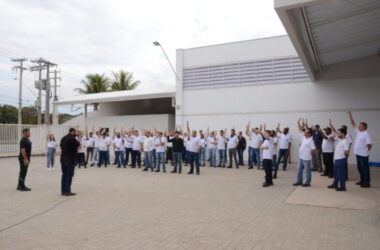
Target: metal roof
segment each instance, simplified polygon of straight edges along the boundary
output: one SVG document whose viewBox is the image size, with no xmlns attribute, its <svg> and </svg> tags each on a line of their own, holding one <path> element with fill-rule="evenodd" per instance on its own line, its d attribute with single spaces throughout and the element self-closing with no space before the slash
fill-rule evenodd
<svg viewBox="0 0 380 250">
<path fill-rule="evenodd" d="M 175 97 L 175 91 L 174 87 L 172 88 L 150 89 L 139 89 L 122 91 L 108 92 L 99 93 L 91 94 L 86 94 L 70 97 L 72 98 L 66 98 L 53 103 L 59 105 L 82 104 L 86 104 L 108 102 L 124 101 L 133 100 L 151 99 L 162 98 L 168 98 Z"/>
<path fill-rule="evenodd" d="M 284 5 L 283 0 L 275 0 L 275 8 L 296 49 L 304 63 L 313 71 L 312 74 L 321 70 L 324 66 L 344 62 L 369 56 L 377 55 L 380 51 L 380 0 L 362 0 L 358 1 L 352 0 L 304 0 L 303 2 L 299 0 L 287 0 L 287 5 Z"/>
</svg>

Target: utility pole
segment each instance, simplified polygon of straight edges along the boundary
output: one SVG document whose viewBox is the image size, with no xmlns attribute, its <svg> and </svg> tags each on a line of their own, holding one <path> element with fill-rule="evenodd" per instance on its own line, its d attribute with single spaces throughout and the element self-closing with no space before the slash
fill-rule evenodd
<svg viewBox="0 0 380 250">
<path fill-rule="evenodd" d="M 50 125 L 50 93 L 51 89 L 50 82 L 50 68 L 51 66 L 55 66 L 57 65 L 53 63 L 48 61 L 45 61 L 46 68 L 47 72 L 46 77 L 46 90 L 45 108 L 45 112 L 44 116 L 45 122 L 46 125 Z"/>
<path fill-rule="evenodd" d="M 53 100 L 56 101 L 58 100 L 57 93 L 57 87 L 59 87 L 59 85 L 57 85 L 57 80 L 59 79 L 61 82 L 61 77 L 57 77 L 57 73 L 60 73 L 60 71 L 56 70 L 55 70 L 50 73 L 54 73 L 54 96 Z"/>
<path fill-rule="evenodd" d="M 30 67 L 30 71 L 38 71 L 38 79 L 39 83 L 38 88 L 36 85 L 36 87 L 38 90 L 37 110 L 38 114 L 37 121 L 38 121 L 38 125 L 41 125 L 42 121 L 42 114 L 41 116 L 42 110 L 42 90 L 44 89 L 41 83 L 42 83 L 42 70 L 46 69 L 44 64 L 45 60 L 41 58 L 40 58 L 38 59 L 31 60 L 32 63 L 39 63 L 37 64 L 39 65 Z"/>
<path fill-rule="evenodd" d="M 28 60 L 25 58 L 14 58 L 10 61 L 21 63 L 20 64 L 19 66 L 14 66 L 13 69 L 15 70 L 19 70 L 19 93 L 18 112 L 18 136 L 21 137 L 21 133 L 22 117 L 22 82 L 23 70 L 27 70 L 27 68 L 24 68 L 23 65 L 24 61 Z"/>
</svg>

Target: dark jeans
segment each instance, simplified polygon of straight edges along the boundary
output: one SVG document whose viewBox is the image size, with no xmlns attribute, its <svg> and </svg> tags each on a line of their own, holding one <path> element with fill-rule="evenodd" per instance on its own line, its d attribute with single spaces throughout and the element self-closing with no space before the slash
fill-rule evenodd
<svg viewBox="0 0 380 250">
<path fill-rule="evenodd" d="M 132 155 L 132 148 L 125 148 L 125 162 L 127 166 L 129 161 L 129 156 Z"/>
<path fill-rule="evenodd" d="M 263 165 L 265 172 L 265 182 L 269 184 L 273 184 L 272 177 L 272 160 L 270 159 L 263 159 Z"/>
<path fill-rule="evenodd" d="M 132 150 L 132 167 L 135 167 L 136 165 L 137 162 L 138 167 L 141 167 L 141 152 L 138 150 Z"/>
<path fill-rule="evenodd" d="M 343 188 L 345 189 L 346 187 L 346 172 L 345 174 L 347 167 L 347 158 L 343 158 L 345 159 L 341 159 L 335 160 L 334 174 L 335 173 L 333 185 L 336 187 Z"/>
<path fill-rule="evenodd" d="M 238 164 L 237 159 L 236 149 L 234 148 L 230 148 L 231 149 L 228 149 L 229 161 L 229 165 L 231 168 L 233 164 L 233 160 L 234 162 L 235 160 L 236 168 L 238 168 Z"/>
<path fill-rule="evenodd" d="M 243 157 L 244 153 L 244 149 L 239 149 L 237 150 L 238 156 L 238 164 L 240 165 L 244 165 L 244 161 Z"/>
<path fill-rule="evenodd" d="M 62 172 L 61 185 L 61 192 L 63 193 L 67 193 L 71 192 L 71 188 L 72 178 L 74 175 L 75 164 L 73 163 L 68 163 L 61 160 L 61 168 Z"/>
<path fill-rule="evenodd" d="M 275 164 L 275 168 L 274 172 L 277 172 L 282 158 L 284 157 L 284 159 L 283 168 L 286 169 L 287 165 L 287 159 L 289 154 L 288 153 L 288 149 L 280 149 L 279 152 L 278 156 L 277 161 Z"/>
<path fill-rule="evenodd" d="M 20 169 L 18 181 L 18 187 L 21 187 L 19 188 L 25 187 L 25 180 L 27 173 L 28 169 L 28 165 L 25 165 L 22 157 L 19 156 L 18 158 L 20 166 Z"/>
<path fill-rule="evenodd" d="M 107 166 L 108 162 L 108 151 L 99 151 L 99 159 L 98 166 L 102 165 L 103 164 Z"/>
<path fill-rule="evenodd" d="M 183 149 L 182 158 L 184 163 L 187 164 L 189 162 L 189 158 L 188 151 L 187 152 L 186 148 Z"/>
<path fill-rule="evenodd" d="M 77 165 L 80 166 L 85 166 L 85 153 L 83 152 L 79 152 L 81 153 L 77 153 Z"/>
<path fill-rule="evenodd" d="M 124 151 L 115 151 L 115 164 L 119 165 L 117 166 L 123 165 L 123 167 L 127 167 L 126 166 L 124 155 Z"/>
<path fill-rule="evenodd" d="M 334 176 L 333 172 L 334 174 L 334 153 L 332 152 L 325 152 L 327 153 L 322 153 L 323 164 L 325 165 L 324 174 L 330 176 L 328 177 L 332 177 Z"/>
<path fill-rule="evenodd" d="M 178 166 L 178 170 L 180 174 L 182 170 L 182 152 L 173 152 L 174 163 L 174 167 L 173 171 L 176 172 L 177 172 L 177 168 Z"/>
<path fill-rule="evenodd" d="M 356 155 L 357 161 L 357 168 L 360 175 L 360 180 L 362 184 L 370 184 L 370 175 L 369 162 L 369 158 L 368 156 L 366 157 L 358 155 Z"/>
<path fill-rule="evenodd" d="M 198 167 L 200 167 L 198 159 L 199 155 L 198 153 L 187 151 L 188 152 L 190 167 L 190 173 L 193 173 L 194 171 L 194 163 L 195 165 L 197 174 L 198 173 L 200 172 L 200 168 Z"/>
</svg>

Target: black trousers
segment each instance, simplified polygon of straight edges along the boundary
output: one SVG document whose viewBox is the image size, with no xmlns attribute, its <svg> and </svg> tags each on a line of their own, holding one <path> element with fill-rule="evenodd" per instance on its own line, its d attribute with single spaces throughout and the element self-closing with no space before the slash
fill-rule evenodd
<svg viewBox="0 0 380 250">
<path fill-rule="evenodd" d="M 18 187 L 25 187 L 25 180 L 27 173 L 28 169 L 28 165 L 25 165 L 22 157 L 19 156 L 18 158 L 19 160 L 20 169 L 18 183 Z"/>
<path fill-rule="evenodd" d="M 79 152 L 81 153 L 77 153 L 77 165 L 80 166 L 84 166 L 86 165 L 85 158 L 85 153 L 83 152 Z"/>
<path fill-rule="evenodd" d="M 263 159 L 263 165 L 265 172 L 265 182 L 269 184 L 273 184 L 272 177 L 272 160 L 270 159 Z"/>
<path fill-rule="evenodd" d="M 325 152 L 327 153 L 322 153 L 323 165 L 324 163 L 325 167 L 324 174 L 330 176 L 328 177 L 333 177 L 334 175 L 333 171 L 334 169 L 334 154 L 333 152 L 329 153 Z"/>
<path fill-rule="evenodd" d="M 173 151 L 172 149 L 174 148 L 170 147 L 167 147 L 166 158 L 166 163 L 170 160 L 172 163 L 173 161 Z"/>
<path fill-rule="evenodd" d="M 71 192 L 71 187 L 72 179 L 74 175 L 75 163 L 69 163 L 62 160 L 61 161 L 61 168 L 62 172 L 61 185 L 61 192 L 63 193 L 67 193 Z"/>
<path fill-rule="evenodd" d="M 92 159 L 93 155 L 93 147 L 87 147 L 86 150 L 86 160 L 85 162 L 87 166 L 89 158 L 90 157 L 90 161 Z M 91 155 L 91 158 L 90 156 Z"/>
<path fill-rule="evenodd" d="M 132 166 L 135 167 L 136 165 L 137 162 L 138 167 L 141 167 L 141 152 L 138 150 L 132 150 Z"/>
</svg>

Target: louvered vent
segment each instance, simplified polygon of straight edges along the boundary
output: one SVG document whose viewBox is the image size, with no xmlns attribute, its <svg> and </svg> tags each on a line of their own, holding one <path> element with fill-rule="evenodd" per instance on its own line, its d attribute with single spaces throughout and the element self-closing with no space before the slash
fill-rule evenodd
<svg viewBox="0 0 380 250">
<path fill-rule="evenodd" d="M 299 58 L 295 57 L 289 58 L 271 59 L 240 63 L 210 66 L 184 69 L 184 82 L 183 84 L 184 88 L 211 87 L 211 86 L 249 84 L 270 83 L 292 82 L 309 80 L 308 74 L 304 68 L 302 63 Z"/>
</svg>

